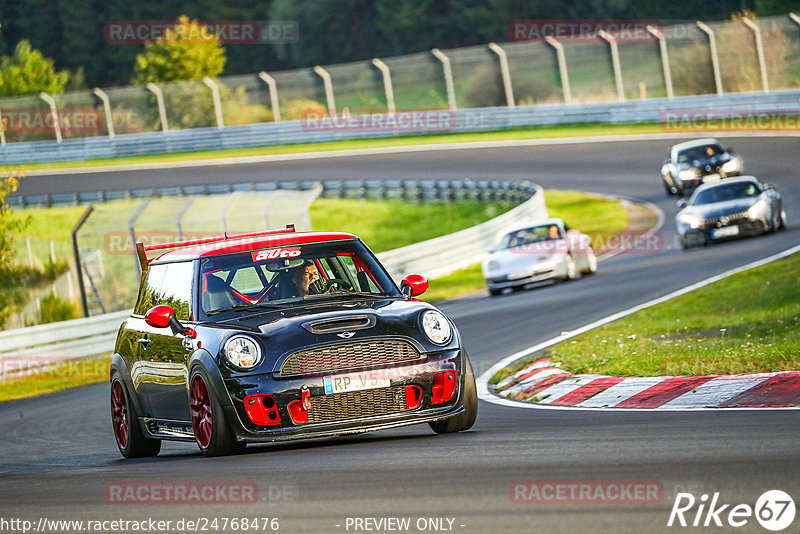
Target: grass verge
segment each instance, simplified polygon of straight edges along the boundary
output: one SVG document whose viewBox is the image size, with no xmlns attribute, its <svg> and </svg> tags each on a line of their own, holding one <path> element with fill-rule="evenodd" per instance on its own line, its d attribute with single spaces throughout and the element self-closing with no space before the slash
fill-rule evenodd
<svg viewBox="0 0 800 534">
<path fill-rule="evenodd" d="M 546 190 L 544 194 L 549 216 L 562 218 L 572 227 L 578 229 L 594 238 L 601 234 L 605 236 L 628 229 L 628 212 L 621 202 L 596 195 L 590 195 L 573 191 Z M 431 281 L 430 289 L 421 297 L 426 301 L 435 302 L 485 289 L 485 283 L 479 263 L 445 276 Z"/>
<path fill-rule="evenodd" d="M 102 356 L 68 361 L 58 362 L 47 369 L 31 371 L 24 371 L 21 376 L 17 378 L 0 380 L 0 402 L 34 396 L 79 386 L 108 380 L 110 365 L 108 356 Z"/>
<path fill-rule="evenodd" d="M 800 369 L 800 287 L 797 283 L 797 274 L 800 270 L 800 253 L 789 257 L 734 275 L 693 292 L 636 313 L 548 349 L 547 354 L 553 361 L 562 362 L 562 368 L 573 373 L 591 373 L 620 376 L 639 376 L 743 374 L 795 370 Z M 495 383 L 542 355 L 519 362 L 498 372 L 489 383 Z"/>
<path fill-rule="evenodd" d="M 207 159 L 285 154 L 371 148 L 431 144 L 508 140 L 552 138 L 585 136 L 664 133 L 661 124 L 622 124 L 576 123 L 561 125 L 472 133 L 416 135 L 357 140 L 348 140 L 329 142 L 256 147 L 243 149 L 212 150 L 186 153 L 147 155 L 119 158 L 106 158 L 87 160 L 79 162 L 34 163 L 22 165 L 6 166 L 2 169 L 29 170 L 55 169 L 126 165 L 145 163 L 192 161 Z"/>
</svg>

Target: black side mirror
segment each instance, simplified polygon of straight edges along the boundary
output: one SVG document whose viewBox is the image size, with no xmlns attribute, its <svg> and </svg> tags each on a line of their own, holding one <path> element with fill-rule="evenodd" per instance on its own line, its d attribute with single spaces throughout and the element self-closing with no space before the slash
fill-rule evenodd
<svg viewBox="0 0 800 534">
<path fill-rule="evenodd" d="M 688 205 L 688 201 L 685 199 L 679 199 L 677 202 L 677 204 L 678 208 L 682 209 L 686 207 Z"/>
</svg>

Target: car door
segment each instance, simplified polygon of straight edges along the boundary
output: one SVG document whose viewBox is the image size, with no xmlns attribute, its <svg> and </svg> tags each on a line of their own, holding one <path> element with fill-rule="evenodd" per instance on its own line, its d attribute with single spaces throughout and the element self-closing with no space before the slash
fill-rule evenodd
<svg viewBox="0 0 800 534">
<path fill-rule="evenodd" d="M 188 392 L 188 358 L 191 353 L 191 345 L 184 346 L 185 336 L 181 334 L 172 332 L 171 327 L 159 328 L 150 326 L 142 319 L 139 358 L 136 375 L 137 393 L 146 398 L 150 417 L 163 420 L 180 421 L 189 421 Z M 193 325 L 192 308 L 192 296 L 194 265 L 192 261 L 186 261 L 151 266 L 150 270 L 163 271 L 162 275 L 153 280 L 154 292 L 149 307 L 165 304 L 172 307 L 178 320 L 187 327 Z"/>
</svg>

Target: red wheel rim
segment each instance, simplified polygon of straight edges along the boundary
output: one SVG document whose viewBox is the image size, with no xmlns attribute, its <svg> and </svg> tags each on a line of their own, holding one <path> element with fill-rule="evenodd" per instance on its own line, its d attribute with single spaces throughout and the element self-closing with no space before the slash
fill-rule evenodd
<svg viewBox="0 0 800 534">
<path fill-rule="evenodd" d="M 112 422 L 115 438 L 118 445 L 121 449 L 126 449 L 128 442 L 129 434 L 128 410 L 124 393 L 121 384 L 119 380 L 114 380 L 111 389 L 111 412 Z"/>
<path fill-rule="evenodd" d="M 207 449 L 210 443 L 212 434 L 212 410 L 208 391 L 204 380 L 199 376 L 195 376 L 192 381 L 190 392 L 190 410 L 193 429 L 197 442 L 201 449 Z"/>
</svg>

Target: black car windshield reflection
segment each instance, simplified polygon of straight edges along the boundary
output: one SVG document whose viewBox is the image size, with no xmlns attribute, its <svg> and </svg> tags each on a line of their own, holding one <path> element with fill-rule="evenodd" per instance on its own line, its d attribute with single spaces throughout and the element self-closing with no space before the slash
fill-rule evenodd
<svg viewBox="0 0 800 534">
<path fill-rule="evenodd" d="M 678 155 L 678 163 L 684 163 L 697 160 L 709 159 L 721 155 L 725 152 L 720 145 L 713 144 L 708 145 L 693 147 L 682 150 Z"/>
<path fill-rule="evenodd" d="M 754 182 L 741 182 L 720 185 L 698 192 L 693 199 L 691 205 L 701 205 L 729 201 L 739 199 L 759 196 L 762 192 L 761 188 Z"/>
<path fill-rule="evenodd" d="M 304 244 L 250 251 L 205 259 L 201 264 L 200 288 L 202 296 L 201 304 L 202 312 L 207 316 L 228 312 L 262 308 L 279 308 L 309 301 L 318 301 L 332 299 L 401 296 L 396 286 L 366 247 L 356 240 L 322 244 Z"/>
</svg>

